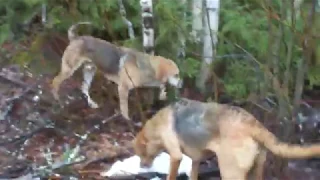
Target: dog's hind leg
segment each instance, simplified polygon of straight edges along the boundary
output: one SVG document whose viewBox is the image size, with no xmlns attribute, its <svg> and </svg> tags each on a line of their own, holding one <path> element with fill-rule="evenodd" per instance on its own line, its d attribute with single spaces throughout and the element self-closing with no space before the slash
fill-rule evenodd
<svg viewBox="0 0 320 180">
<path fill-rule="evenodd" d="M 249 173 L 253 166 L 258 153 L 258 145 L 251 139 L 234 139 L 228 140 L 224 138 L 220 140 L 219 148 L 215 151 L 218 159 L 218 163 L 220 171 L 221 180 L 228 180 L 232 179 L 243 180 L 247 180 Z"/>
<path fill-rule="evenodd" d="M 95 75 L 96 70 L 97 72 L 97 67 L 92 63 L 85 63 L 83 69 L 83 81 L 81 89 L 83 94 L 86 96 L 88 104 L 91 108 L 97 108 L 99 107 L 97 103 L 93 101 L 89 93 L 89 89 L 90 89 L 93 78 Z"/>
<path fill-rule="evenodd" d="M 266 160 L 267 152 L 265 149 L 261 149 L 256 159 L 253 170 L 253 174 L 251 175 L 253 175 L 252 179 L 257 180 L 263 180 L 264 174 L 264 165 Z"/>
<path fill-rule="evenodd" d="M 200 163 L 200 160 L 192 159 L 192 167 L 190 175 L 190 177 L 191 175 L 190 180 L 198 180 L 198 176 Z"/>
<path fill-rule="evenodd" d="M 68 78 L 73 74 L 76 68 L 71 68 L 64 62 L 66 61 L 62 61 L 61 68 L 61 69 L 58 75 L 55 77 L 54 78 L 51 85 L 51 91 L 55 99 L 60 101 L 58 93 L 61 83 Z"/>
<path fill-rule="evenodd" d="M 172 131 L 164 132 L 162 139 L 164 140 L 163 144 L 164 142 L 165 149 L 167 149 L 168 153 L 170 156 L 170 162 L 169 173 L 167 176 L 166 180 L 176 180 L 177 174 L 178 176 L 178 171 L 182 157 L 182 152 L 180 146 L 179 141 L 174 132 L 171 130 Z"/>
<path fill-rule="evenodd" d="M 128 107 L 128 103 L 129 89 L 123 85 L 119 85 L 118 87 L 119 101 L 121 114 L 128 120 L 130 119 L 129 116 Z"/>
<path fill-rule="evenodd" d="M 55 99 L 60 101 L 58 93 L 61 83 L 68 78 L 73 75 L 73 74 L 82 64 L 85 60 L 80 58 L 80 59 L 77 51 L 72 51 L 72 47 L 68 46 L 64 53 L 62 57 L 61 68 L 59 73 L 52 81 L 51 87 L 51 91 Z"/>
</svg>

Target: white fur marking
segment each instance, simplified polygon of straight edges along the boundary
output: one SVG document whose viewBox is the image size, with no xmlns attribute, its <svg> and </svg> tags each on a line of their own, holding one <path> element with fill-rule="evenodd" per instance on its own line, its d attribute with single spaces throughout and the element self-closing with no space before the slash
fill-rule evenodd
<svg viewBox="0 0 320 180">
<path fill-rule="evenodd" d="M 160 86 L 160 90 L 159 99 L 161 100 L 165 100 L 167 97 L 166 89 L 164 85 L 162 83 Z"/>
<path fill-rule="evenodd" d="M 175 77 L 171 76 L 168 78 L 169 85 L 170 84 L 173 86 L 177 87 L 178 86 L 180 82 L 180 78 Z"/>
<path fill-rule="evenodd" d="M 126 60 L 127 60 L 128 54 L 126 54 L 120 58 L 119 66 L 120 70 L 124 65 Z"/>
<path fill-rule="evenodd" d="M 92 65 L 85 65 L 83 69 L 83 81 L 81 89 L 83 94 L 86 96 L 88 104 L 91 108 L 97 108 L 99 107 L 97 103 L 92 100 L 89 93 L 89 89 L 90 89 L 93 78 L 95 74 L 96 69 L 97 68 Z"/>
</svg>

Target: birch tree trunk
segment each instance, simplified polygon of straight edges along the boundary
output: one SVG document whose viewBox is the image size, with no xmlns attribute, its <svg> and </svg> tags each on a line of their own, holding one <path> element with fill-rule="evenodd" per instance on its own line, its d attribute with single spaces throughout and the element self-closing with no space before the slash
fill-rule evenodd
<svg viewBox="0 0 320 180">
<path fill-rule="evenodd" d="M 185 58 L 185 47 L 186 39 L 184 33 L 178 33 L 179 39 L 179 44 L 180 42 L 177 54 L 177 58 L 180 60 L 186 59 Z M 184 22 L 186 18 L 186 14 L 187 8 L 184 8 L 183 16 L 182 18 Z M 186 0 L 180 0 L 181 4 L 185 7 L 187 7 L 187 5 Z"/>
<path fill-rule="evenodd" d="M 47 23 L 47 7 L 46 3 L 44 3 L 42 4 L 41 13 L 41 17 L 42 23 L 43 25 Z"/>
<path fill-rule="evenodd" d="M 205 92 L 205 83 L 210 72 L 210 68 L 216 54 L 216 45 L 218 41 L 217 35 L 219 22 L 219 14 L 220 0 L 204 0 L 203 9 L 204 9 L 203 14 L 203 28 L 204 32 L 203 37 L 203 56 L 200 73 L 198 77 L 197 84 L 196 84 L 199 89 L 203 92 Z"/>
<path fill-rule="evenodd" d="M 202 18 L 203 2 L 202 0 L 193 0 L 192 3 L 192 13 L 193 17 L 192 24 L 192 30 L 191 34 L 197 43 L 201 41 L 200 31 L 201 32 L 203 28 L 202 22 Z"/>
<path fill-rule="evenodd" d="M 127 24 L 128 28 L 128 32 L 130 39 L 134 39 L 135 37 L 132 23 L 130 23 L 132 22 L 128 20 L 126 16 L 126 11 L 124 7 L 123 2 L 122 0 L 118 0 L 119 7 L 120 9 L 120 13 L 124 22 Z"/>
<path fill-rule="evenodd" d="M 295 12 L 296 16 L 298 16 L 300 15 L 300 8 L 302 4 L 304 1 L 305 0 L 295 0 L 293 1 L 294 5 L 294 7 L 296 14 Z"/>
<path fill-rule="evenodd" d="M 153 15 L 153 5 L 152 0 L 140 0 L 141 11 L 142 15 L 142 23 L 143 29 L 142 27 L 143 38 L 143 42 L 144 52 L 149 54 L 154 55 L 154 34 Z"/>
</svg>

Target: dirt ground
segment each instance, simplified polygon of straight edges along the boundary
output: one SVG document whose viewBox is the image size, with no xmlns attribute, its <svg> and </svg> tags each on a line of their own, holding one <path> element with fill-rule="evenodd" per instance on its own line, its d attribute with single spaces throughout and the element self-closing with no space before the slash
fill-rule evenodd
<svg viewBox="0 0 320 180">
<path fill-rule="evenodd" d="M 61 108 L 56 100 L 55 101 L 50 93 L 49 85 L 53 76 L 34 76 L 26 70 L 24 70 L 15 65 L 10 65 L 1 69 L 0 74 L 0 100 L 1 104 L 0 119 L 1 146 L 0 157 L 0 178 L 11 177 L 18 177 L 27 173 L 30 168 L 40 174 L 45 172 L 50 177 L 56 179 L 61 179 L 61 177 L 72 175 L 82 179 L 105 179 L 98 174 L 102 171 L 107 169 L 117 160 L 125 158 L 134 154 L 131 146 L 131 142 L 136 132 L 141 126 L 143 117 L 148 118 L 158 109 L 165 105 L 165 102 L 159 103 L 155 106 L 151 104 L 154 99 L 140 95 L 142 94 L 152 96 L 153 90 L 139 89 L 137 94 L 133 92 L 130 96 L 130 111 L 133 121 L 134 131 L 129 128 L 128 122 L 121 117 L 118 112 L 118 98 L 115 84 L 106 82 L 107 81 L 100 82 L 99 77 L 94 81 L 91 92 L 93 99 L 97 100 L 100 106 L 97 110 L 89 108 L 84 98 L 79 89 L 81 81 L 77 75 L 73 78 L 66 80 L 63 84 L 60 91 L 62 101 L 64 106 Z M 86 159 L 78 163 L 73 161 L 71 166 L 66 161 L 72 152 L 78 145 L 80 149 L 77 155 L 79 159 L 82 155 Z M 56 174 L 61 174 L 60 178 L 53 173 L 47 173 L 54 169 Z M 141 106 L 138 102 L 144 102 Z"/>
<path fill-rule="evenodd" d="M 72 78 L 63 83 L 60 92 L 64 105 L 62 109 L 50 93 L 49 86 L 52 76 L 48 75 L 36 76 L 16 65 L 10 65 L 0 69 L 0 170 L 0 178 L 8 179 L 28 174 L 32 170 L 35 174 L 45 176 L 49 179 L 64 179 L 69 176 L 73 176 L 83 179 L 107 179 L 100 176 L 100 172 L 108 169 L 113 162 L 133 155 L 131 142 L 137 130 L 141 127 L 142 121 L 150 116 L 167 103 L 153 100 L 153 90 L 139 89 L 137 93 L 130 94 L 130 113 L 133 120 L 134 132 L 129 128 L 128 123 L 118 115 L 118 99 L 115 85 L 97 77 L 93 84 L 91 92 L 93 97 L 101 107 L 97 109 L 90 109 L 79 90 L 81 80 L 80 76 Z M 293 162 L 285 171 L 282 179 L 289 180 L 307 180 L 320 179 L 319 166 L 311 168 L 309 164 L 304 165 L 300 162 Z M 201 168 L 202 179 L 219 179 L 219 175 L 215 157 L 204 162 Z M 182 96 L 198 100 L 202 98 L 199 94 L 193 92 L 189 88 L 182 92 Z M 148 179 L 141 177 L 135 179 Z"/>
</svg>

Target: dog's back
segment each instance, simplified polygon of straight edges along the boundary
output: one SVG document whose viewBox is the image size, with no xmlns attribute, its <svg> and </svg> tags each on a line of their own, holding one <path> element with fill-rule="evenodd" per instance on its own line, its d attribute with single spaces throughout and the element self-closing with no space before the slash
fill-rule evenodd
<svg viewBox="0 0 320 180">
<path fill-rule="evenodd" d="M 200 149 L 204 148 L 214 135 L 218 135 L 219 131 L 217 121 L 208 121 L 209 117 L 215 119 L 215 116 L 219 115 L 215 113 L 212 104 L 205 103 L 186 99 L 182 99 L 170 105 L 172 106 L 174 122 L 174 128 L 180 140 L 185 144 L 191 147 L 195 148 Z"/>
<path fill-rule="evenodd" d="M 120 68 L 120 59 L 124 54 L 122 50 L 114 45 L 106 41 L 104 41 L 100 39 L 89 36 L 81 36 L 76 39 L 76 41 L 81 41 L 81 46 L 83 55 L 84 55 L 90 59 L 95 62 L 99 69 L 107 73 L 112 74 L 116 74 L 119 72 Z"/>
<path fill-rule="evenodd" d="M 173 159 L 170 166 L 175 168 L 179 166 L 181 154 L 184 153 L 190 157 L 194 162 L 199 163 L 200 159 L 206 154 L 207 150 L 214 152 L 218 158 L 218 162 L 222 179 L 247 179 L 248 173 L 255 166 L 256 179 L 262 179 L 263 175 L 263 165 L 266 158 L 266 149 L 275 155 L 286 158 L 300 159 L 320 156 L 320 144 L 315 144 L 308 146 L 303 146 L 285 143 L 278 140 L 276 136 L 269 131 L 247 111 L 239 107 L 219 104 L 217 103 L 207 103 L 185 99 L 180 99 L 159 111 L 145 126 L 143 130 L 138 134 L 138 139 L 135 143 L 135 147 L 140 150 L 139 156 L 147 162 L 150 162 L 150 157 L 154 157 L 164 146 Z M 176 177 L 176 172 L 170 171 L 170 176 Z M 196 176 L 198 170 L 193 170 Z"/>
<path fill-rule="evenodd" d="M 112 44 L 108 42 L 101 39 L 90 36 L 84 35 L 80 36 L 75 32 L 77 27 L 82 24 L 92 24 L 89 22 L 80 22 L 71 26 L 68 31 L 68 36 L 70 43 L 69 48 L 74 50 L 74 52 L 80 52 L 80 56 L 84 57 L 92 61 L 97 65 L 99 69 L 109 74 L 117 74 L 120 69 L 119 64 L 120 66 L 120 59 L 124 54 L 123 50 Z"/>
<path fill-rule="evenodd" d="M 320 145 L 316 144 L 304 147 L 297 145 L 290 145 L 284 142 L 279 141 L 277 137 L 273 133 L 269 132 L 266 128 L 247 111 L 239 107 L 219 104 L 214 102 L 210 103 L 205 103 L 183 99 L 173 104 L 174 128 L 180 140 L 186 145 L 190 147 L 196 148 L 199 150 L 205 150 L 206 146 L 212 139 L 219 138 L 222 136 L 226 138 L 232 139 L 237 135 L 242 135 L 237 140 L 248 138 L 253 140 L 260 146 L 269 150 L 276 155 L 287 158 L 305 158 L 316 157 L 320 155 Z"/>
</svg>

